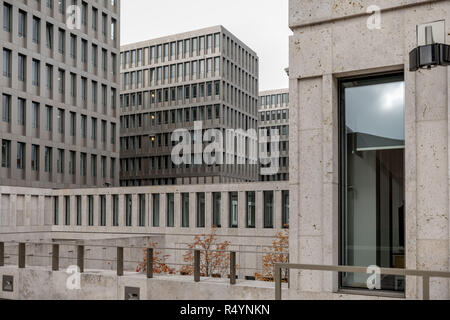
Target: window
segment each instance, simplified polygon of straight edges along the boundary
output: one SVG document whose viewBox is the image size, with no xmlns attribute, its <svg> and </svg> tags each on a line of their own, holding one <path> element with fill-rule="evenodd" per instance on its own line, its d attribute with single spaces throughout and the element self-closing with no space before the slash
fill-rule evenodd
<svg viewBox="0 0 450 320">
<path fill-rule="evenodd" d="M 91 121 L 91 140 L 95 141 L 97 138 L 97 120 L 96 118 L 92 118 Z"/>
<path fill-rule="evenodd" d="M 153 221 L 152 226 L 155 227 L 159 227 L 160 225 L 160 212 L 160 195 L 158 194 L 152 194 L 152 205 L 153 203 L 152 218 Z"/>
<path fill-rule="evenodd" d="M 273 208 L 273 202 L 274 200 L 273 191 L 264 191 L 264 196 L 263 194 L 264 200 L 264 228 L 272 228 L 274 227 L 273 220 L 273 213 L 274 215 Z"/>
<path fill-rule="evenodd" d="M 45 105 L 45 128 L 46 130 L 51 132 L 52 130 L 52 123 L 53 121 L 52 108 L 53 110 L 52 106 Z"/>
<path fill-rule="evenodd" d="M 128 227 L 132 226 L 132 196 L 130 195 L 125 195 L 125 218 L 126 226 Z"/>
<path fill-rule="evenodd" d="M 64 14 L 66 10 L 66 5 L 65 0 L 58 0 L 58 11 L 60 14 Z"/>
<path fill-rule="evenodd" d="M 168 193 L 167 196 L 167 218 L 166 223 L 167 227 L 174 227 L 174 194 L 172 193 Z"/>
<path fill-rule="evenodd" d="M 40 19 L 34 16 L 33 15 L 32 24 L 32 41 L 36 44 L 38 44 L 40 41 Z"/>
<path fill-rule="evenodd" d="M 18 37 L 21 38 L 25 38 L 27 33 L 26 31 L 27 29 L 27 13 L 21 10 L 19 10 L 18 19 Z"/>
<path fill-rule="evenodd" d="M 115 40 L 116 38 L 116 21 L 115 19 L 111 19 L 111 31 L 110 36 L 111 34 L 111 40 Z"/>
<path fill-rule="evenodd" d="M 76 59 L 77 45 L 77 40 L 76 35 L 71 34 L 70 37 L 70 56 L 72 59 Z"/>
<path fill-rule="evenodd" d="M 53 25 L 49 23 L 46 23 L 46 45 L 48 49 L 52 49 L 53 47 Z"/>
<path fill-rule="evenodd" d="M 81 226 L 82 224 L 82 197 L 80 196 L 76 196 L 76 204 L 77 222 L 77 226 Z"/>
<path fill-rule="evenodd" d="M 61 174 L 64 173 L 64 150 L 62 149 L 58 149 L 57 166 L 57 173 Z"/>
<path fill-rule="evenodd" d="M 7 49 L 3 49 L 3 76 L 6 77 L 10 78 L 11 76 L 11 51 Z"/>
<path fill-rule="evenodd" d="M 352 79 L 340 82 L 341 99 L 340 104 L 340 189 L 341 208 L 340 253 L 340 264 L 354 266 L 367 265 L 376 265 L 382 268 L 404 268 L 405 246 L 405 102 L 405 87 L 403 74 L 392 74 L 390 75 Z M 341 286 L 347 288 L 367 288 L 367 274 L 345 273 L 340 274 Z M 404 291 L 404 276 L 384 276 L 381 282 L 381 290 Z M 398 97 L 390 101 L 389 109 L 381 97 Z"/>
<path fill-rule="evenodd" d="M 2 97 L 2 121 L 5 122 L 9 123 L 11 119 L 11 96 L 9 95 L 3 94 Z"/>
<path fill-rule="evenodd" d="M 97 30 L 98 24 L 98 9 L 94 8 L 92 8 L 92 28 L 95 32 Z"/>
<path fill-rule="evenodd" d="M 18 54 L 18 80 L 21 81 L 25 81 L 26 79 L 26 56 L 22 55 L 23 54 Z"/>
<path fill-rule="evenodd" d="M 106 226 L 106 197 L 105 195 L 101 195 L 99 196 L 100 208 L 100 221 L 99 225 L 102 226 Z"/>
<path fill-rule="evenodd" d="M 203 228 L 206 226 L 205 221 L 205 214 L 206 210 L 205 203 L 205 193 L 197 193 L 197 228 Z"/>
<path fill-rule="evenodd" d="M 25 143 L 18 142 L 17 145 L 17 169 L 21 169 L 21 170 L 25 168 L 25 151 L 26 153 L 25 147 Z"/>
<path fill-rule="evenodd" d="M 88 224 L 89 226 L 93 226 L 94 224 L 94 199 L 92 195 L 88 195 Z"/>
<path fill-rule="evenodd" d="M 91 176 L 93 177 L 97 177 L 97 156 L 95 155 L 91 155 Z"/>
<path fill-rule="evenodd" d="M 88 45 L 87 40 L 83 39 L 81 41 L 81 61 L 84 63 L 86 63 L 87 59 L 87 47 Z"/>
<path fill-rule="evenodd" d="M 254 190 L 249 192 L 246 192 L 246 227 L 249 228 L 255 228 L 256 226 L 256 215 L 255 217 L 256 208 L 255 204 L 256 204 L 255 198 L 256 198 Z"/>
<path fill-rule="evenodd" d="M 54 199 L 53 204 L 53 221 L 54 225 L 58 225 L 59 223 L 59 198 L 60 197 L 56 196 L 52 199 Z"/>
<path fill-rule="evenodd" d="M 58 133 L 63 134 L 65 133 L 65 111 L 62 109 L 58 109 Z"/>
<path fill-rule="evenodd" d="M 61 69 L 59 69 L 58 72 L 58 90 L 60 94 L 63 94 L 65 91 L 65 71 Z"/>
<path fill-rule="evenodd" d="M 52 148 L 50 147 L 45 147 L 44 152 L 44 156 L 45 168 L 44 168 L 46 173 L 51 173 L 52 169 Z"/>
<path fill-rule="evenodd" d="M 80 153 L 80 176 L 85 177 L 86 177 L 87 165 L 87 157 L 86 153 Z"/>
<path fill-rule="evenodd" d="M 69 158 L 69 175 L 75 175 L 76 158 L 76 152 L 74 151 L 70 151 Z"/>
<path fill-rule="evenodd" d="M 17 124 L 22 126 L 25 125 L 26 121 L 26 100 L 21 98 L 18 98 L 17 120 Z"/>
<path fill-rule="evenodd" d="M 181 217 L 181 227 L 184 228 L 188 228 L 189 226 L 189 193 L 182 193 L 181 196 L 181 210 L 182 208 Z"/>
<path fill-rule="evenodd" d="M 282 227 L 285 228 L 289 228 L 289 191 L 282 191 Z"/>
<path fill-rule="evenodd" d="M 39 128 L 40 116 L 39 104 L 35 102 L 33 102 L 32 105 L 32 128 L 35 129 Z"/>
<path fill-rule="evenodd" d="M 139 226 L 141 227 L 145 227 L 146 225 L 146 195 L 144 194 L 140 194 L 138 195 L 139 209 Z"/>
<path fill-rule="evenodd" d="M 112 195 L 112 222 L 114 227 L 120 226 L 119 225 L 119 199 L 118 195 Z"/>
<path fill-rule="evenodd" d="M 8 32 L 12 31 L 11 30 L 12 24 L 12 6 L 9 4 L 5 2 L 3 4 L 3 29 Z"/>
<path fill-rule="evenodd" d="M 236 192 L 230 192 L 229 195 L 229 227 L 232 228 L 237 228 L 238 226 L 238 193 Z"/>
<path fill-rule="evenodd" d="M 76 96 L 76 74 L 72 73 L 70 73 L 70 93 L 71 97 L 75 98 Z"/>
<path fill-rule="evenodd" d="M 39 171 L 39 146 L 37 145 L 32 145 L 31 152 L 31 170 L 34 171 Z"/>
<path fill-rule="evenodd" d="M 35 59 L 33 59 L 32 62 L 32 82 L 33 86 L 39 86 L 40 84 L 40 61 Z"/>
<path fill-rule="evenodd" d="M 213 202 L 213 210 L 212 215 L 213 213 L 212 221 L 214 227 L 220 228 L 221 226 L 221 208 L 222 210 L 221 203 L 221 193 L 217 192 L 215 192 L 212 194 Z"/>
<path fill-rule="evenodd" d="M 10 168 L 11 154 L 11 141 L 3 139 L 2 142 L 2 167 L 5 168 Z"/>
<path fill-rule="evenodd" d="M 74 112 L 70 112 L 70 134 L 72 137 L 76 136 L 76 113 Z"/>
<path fill-rule="evenodd" d="M 87 136 L 87 116 L 85 115 L 81 115 L 81 134 L 83 139 L 85 139 Z"/>
<path fill-rule="evenodd" d="M 46 76 L 46 87 L 48 90 L 52 90 L 53 86 L 53 66 L 46 64 L 45 68 Z"/>
<path fill-rule="evenodd" d="M 82 25 L 86 25 L 87 23 L 87 11 L 88 7 L 87 3 L 83 1 L 82 3 L 81 12 L 81 21 Z"/>
</svg>

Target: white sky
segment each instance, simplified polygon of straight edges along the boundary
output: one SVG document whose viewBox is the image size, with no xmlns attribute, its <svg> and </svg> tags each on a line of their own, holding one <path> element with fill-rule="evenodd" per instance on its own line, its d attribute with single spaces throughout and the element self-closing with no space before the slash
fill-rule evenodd
<svg viewBox="0 0 450 320">
<path fill-rule="evenodd" d="M 260 91 L 284 88 L 288 88 L 288 78 L 284 70 L 288 65 L 288 38 L 291 32 L 288 26 L 288 0 L 121 0 L 121 41 L 122 45 L 216 25 L 222 25 L 256 52 L 259 56 L 260 68 Z"/>
</svg>

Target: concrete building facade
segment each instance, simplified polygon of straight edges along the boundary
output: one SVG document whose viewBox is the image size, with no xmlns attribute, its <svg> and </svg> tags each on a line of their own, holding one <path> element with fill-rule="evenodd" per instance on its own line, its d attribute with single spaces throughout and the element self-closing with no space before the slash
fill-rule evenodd
<svg viewBox="0 0 450 320">
<path fill-rule="evenodd" d="M 144 185 L 199 184 L 258 181 L 258 167 L 249 160 L 248 150 L 245 150 L 245 164 L 235 165 L 207 165 L 202 162 L 193 165 L 194 155 L 187 157 L 193 162 L 176 165 L 172 162 L 171 155 L 175 143 L 171 139 L 172 133 L 178 129 L 185 129 L 190 133 L 193 144 L 198 138 L 193 133 L 195 123 L 202 123 L 202 134 L 209 129 L 218 129 L 225 134 L 225 129 L 257 130 L 258 72 L 258 58 L 255 52 L 221 26 L 218 26 L 128 45 L 121 47 L 121 66 L 122 88 L 120 100 L 121 110 L 121 186 Z M 224 154 L 224 159 L 236 159 L 232 154 Z M 198 142 L 205 147 L 208 143 Z M 204 159 L 200 153 L 200 160 Z"/>
<path fill-rule="evenodd" d="M 427 270 L 449 271 L 449 110 L 450 102 L 448 93 L 450 74 L 448 67 L 443 66 L 411 72 L 409 53 L 421 43 L 426 26 L 437 25 L 432 30 L 434 41 L 446 44 L 450 44 L 450 1 L 364 1 L 340 1 L 326 0 L 318 2 L 290 0 L 289 24 L 294 34 L 290 39 L 290 99 L 291 103 L 290 142 L 290 177 L 291 207 L 297 210 L 291 214 L 290 233 L 290 262 L 311 264 L 371 266 Z M 292 273 L 291 290 L 336 293 L 346 291 L 368 293 L 366 281 L 368 275 L 344 274 L 302 271 Z M 423 293 L 422 281 L 415 277 L 381 277 L 382 292 L 395 292 L 408 298 L 421 298 Z M 447 279 L 431 278 L 431 299 L 449 299 L 449 284 Z"/>
<path fill-rule="evenodd" d="M 1 156 L 0 185 L 54 188 L 88 187 L 118 185 L 119 151 L 118 101 L 119 97 L 119 29 L 120 1 L 79 0 L 73 1 L 56 0 L 40 1 L 23 0 L 19 1 L 1 1 L 2 8 L 0 37 L 2 54 L 2 73 L 0 82 L 2 99 L 2 120 L 0 126 L 0 135 L 2 147 Z"/>
<path fill-rule="evenodd" d="M 259 121 L 258 123 L 259 129 L 264 129 L 268 131 L 275 130 L 279 135 L 279 145 L 278 149 L 279 155 L 279 169 L 276 174 L 266 175 L 260 175 L 260 181 L 289 181 L 289 89 L 283 89 L 281 90 L 273 90 L 260 92 L 259 105 L 258 109 L 259 117 Z"/>
</svg>

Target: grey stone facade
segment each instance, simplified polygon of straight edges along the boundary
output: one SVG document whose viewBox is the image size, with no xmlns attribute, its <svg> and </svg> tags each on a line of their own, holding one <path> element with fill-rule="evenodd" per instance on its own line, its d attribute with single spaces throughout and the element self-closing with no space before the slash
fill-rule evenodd
<svg viewBox="0 0 450 320">
<path fill-rule="evenodd" d="M 193 184 L 258 181 L 258 167 L 248 162 L 244 165 L 183 165 L 176 167 L 171 160 L 172 143 L 171 135 L 174 130 L 184 128 L 192 132 L 195 121 L 202 121 L 204 129 L 220 129 L 223 133 L 227 129 L 257 129 L 258 71 L 258 58 L 256 53 L 221 26 L 217 26 L 128 45 L 121 47 L 121 75 L 122 79 L 121 106 L 121 186 L 142 185 Z"/>
<path fill-rule="evenodd" d="M 1 1 L 2 8 L 0 38 L 3 55 L 3 69 L 0 81 L 0 89 L 2 97 L 2 120 L 0 126 L 0 136 L 2 144 L 0 178 L 0 185 L 54 188 L 67 188 L 118 185 L 119 151 L 118 101 L 119 97 L 119 29 L 120 2 L 91 0 L 83 1 L 38 1 L 25 0 L 21 1 Z M 71 18 L 70 5 L 77 5 L 80 15 L 81 29 L 71 28 L 67 23 Z"/>
</svg>

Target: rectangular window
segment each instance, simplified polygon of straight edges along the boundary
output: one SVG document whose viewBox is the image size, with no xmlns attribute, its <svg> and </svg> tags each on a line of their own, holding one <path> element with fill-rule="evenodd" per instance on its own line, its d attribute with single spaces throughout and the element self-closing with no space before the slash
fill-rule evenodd
<svg viewBox="0 0 450 320">
<path fill-rule="evenodd" d="M 11 51 L 7 49 L 3 49 L 3 76 L 6 77 L 10 78 L 11 76 Z"/>
<path fill-rule="evenodd" d="M 152 206 L 153 204 L 152 217 L 153 222 L 152 225 L 154 227 L 159 227 L 160 225 L 160 195 L 158 194 L 152 194 Z"/>
<path fill-rule="evenodd" d="M 111 198 L 112 204 L 112 225 L 115 227 L 119 226 L 119 196 L 117 195 L 112 195 L 112 200 Z"/>
<path fill-rule="evenodd" d="M 144 194 L 140 194 L 138 195 L 139 207 L 139 226 L 141 227 L 145 227 L 146 225 L 146 195 Z"/>
<path fill-rule="evenodd" d="M 3 30 L 9 32 L 11 32 L 12 24 L 12 6 L 9 4 L 5 2 L 3 4 Z"/>
<path fill-rule="evenodd" d="M 9 95 L 3 94 L 2 97 L 2 121 L 5 122 L 9 123 L 11 120 L 11 96 Z"/>
<path fill-rule="evenodd" d="M 18 37 L 21 38 L 25 38 L 27 33 L 27 14 L 25 11 L 19 10 L 18 19 Z"/>
<path fill-rule="evenodd" d="M 50 147 L 45 147 L 44 156 L 45 168 L 44 168 L 46 173 L 51 173 L 52 171 L 52 148 Z"/>
<path fill-rule="evenodd" d="M 48 49 L 52 49 L 53 47 L 53 25 L 49 23 L 46 23 L 46 45 Z"/>
<path fill-rule="evenodd" d="M 33 59 L 32 62 L 32 82 L 33 86 L 39 86 L 40 84 L 40 61 L 35 59 Z"/>
<path fill-rule="evenodd" d="M 289 228 L 289 191 L 282 191 L 282 228 Z"/>
<path fill-rule="evenodd" d="M 65 214 L 65 225 L 68 226 L 70 225 L 70 196 L 64 196 Z"/>
<path fill-rule="evenodd" d="M 45 68 L 46 76 L 46 86 L 47 90 L 52 90 L 53 86 L 53 66 L 46 64 Z"/>
<path fill-rule="evenodd" d="M 182 208 L 181 217 L 181 227 L 184 228 L 188 228 L 189 226 L 189 193 L 182 193 L 181 196 L 181 210 Z"/>
<path fill-rule="evenodd" d="M 10 168 L 11 158 L 11 141 L 3 139 L 2 142 L 2 167 L 5 168 Z"/>
<path fill-rule="evenodd" d="M 57 172 L 60 174 L 64 173 L 64 150 L 62 149 L 58 149 L 57 166 Z"/>
<path fill-rule="evenodd" d="M 32 104 L 32 128 L 35 129 L 39 128 L 40 118 L 40 107 L 38 103 L 34 102 Z"/>
<path fill-rule="evenodd" d="M 26 79 L 26 56 L 22 55 L 23 54 L 18 54 L 18 80 L 21 81 L 25 81 Z"/>
<path fill-rule="evenodd" d="M 32 22 L 32 41 L 37 44 L 40 42 L 40 19 L 34 16 L 33 15 Z"/>
<path fill-rule="evenodd" d="M 24 169 L 25 167 L 25 154 L 26 150 L 25 147 L 25 143 L 18 142 L 17 145 L 17 169 Z"/>
<path fill-rule="evenodd" d="M 221 228 L 221 208 L 222 210 L 221 203 L 221 193 L 219 192 L 215 192 L 212 194 L 213 202 L 212 223 L 214 227 Z"/>
<path fill-rule="evenodd" d="M 80 196 L 76 196 L 76 203 L 77 221 L 77 226 L 81 226 L 82 224 L 82 197 Z"/>
<path fill-rule="evenodd" d="M 340 215 L 341 219 L 340 242 L 340 265 L 359 266 L 375 265 L 384 268 L 405 268 L 405 104 L 405 86 L 403 74 L 392 74 L 390 75 L 351 79 L 340 82 L 340 121 L 339 125 L 340 135 Z M 341 273 L 340 278 L 341 287 L 362 289 L 366 288 L 369 275 L 360 273 Z M 404 276 L 383 276 L 381 283 L 381 290 L 404 291 Z M 382 97 L 396 97 L 387 100 Z"/>
<path fill-rule="evenodd" d="M 206 226 L 205 219 L 205 214 L 206 210 L 205 203 L 205 193 L 198 193 L 196 194 L 197 198 L 197 228 L 203 228 Z"/>
<path fill-rule="evenodd" d="M 65 133 L 65 111 L 62 109 L 58 109 L 58 133 L 63 134 Z"/>
<path fill-rule="evenodd" d="M 34 171 L 39 171 L 39 146 L 37 145 L 32 145 L 31 152 L 31 170 Z"/>
<path fill-rule="evenodd" d="M 132 195 L 125 195 L 125 213 L 126 225 L 127 227 L 131 227 L 132 225 Z"/>
<path fill-rule="evenodd" d="M 88 195 L 88 226 L 93 226 L 94 224 L 94 199 L 92 195 Z"/>
<path fill-rule="evenodd" d="M 106 226 L 106 197 L 105 195 L 101 195 L 99 196 L 100 206 L 100 226 Z"/>
<path fill-rule="evenodd" d="M 168 193 L 167 196 L 167 215 L 166 226 L 169 227 L 174 227 L 174 194 L 172 193 Z"/>
<path fill-rule="evenodd" d="M 237 228 L 238 226 L 238 193 L 236 192 L 230 192 L 229 195 L 229 227 L 232 228 Z"/>
<path fill-rule="evenodd" d="M 70 151 L 69 160 L 69 175 L 75 175 L 76 161 L 76 152 L 74 151 Z"/>
<path fill-rule="evenodd" d="M 59 223 L 59 198 L 60 197 L 56 196 L 52 199 L 54 199 L 53 204 L 53 213 L 54 211 L 53 217 L 53 221 L 54 225 L 58 225 Z"/>
<path fill-rule="evenodd" d="M 273 220 L 273 214 L 274 214 L 273 210 L 274 196 L 274 192 L 272 191 L 264 191 L 263 199 L 264 201 L 264 228 L 272 228 L 274 227 Z"/>
</svg>

